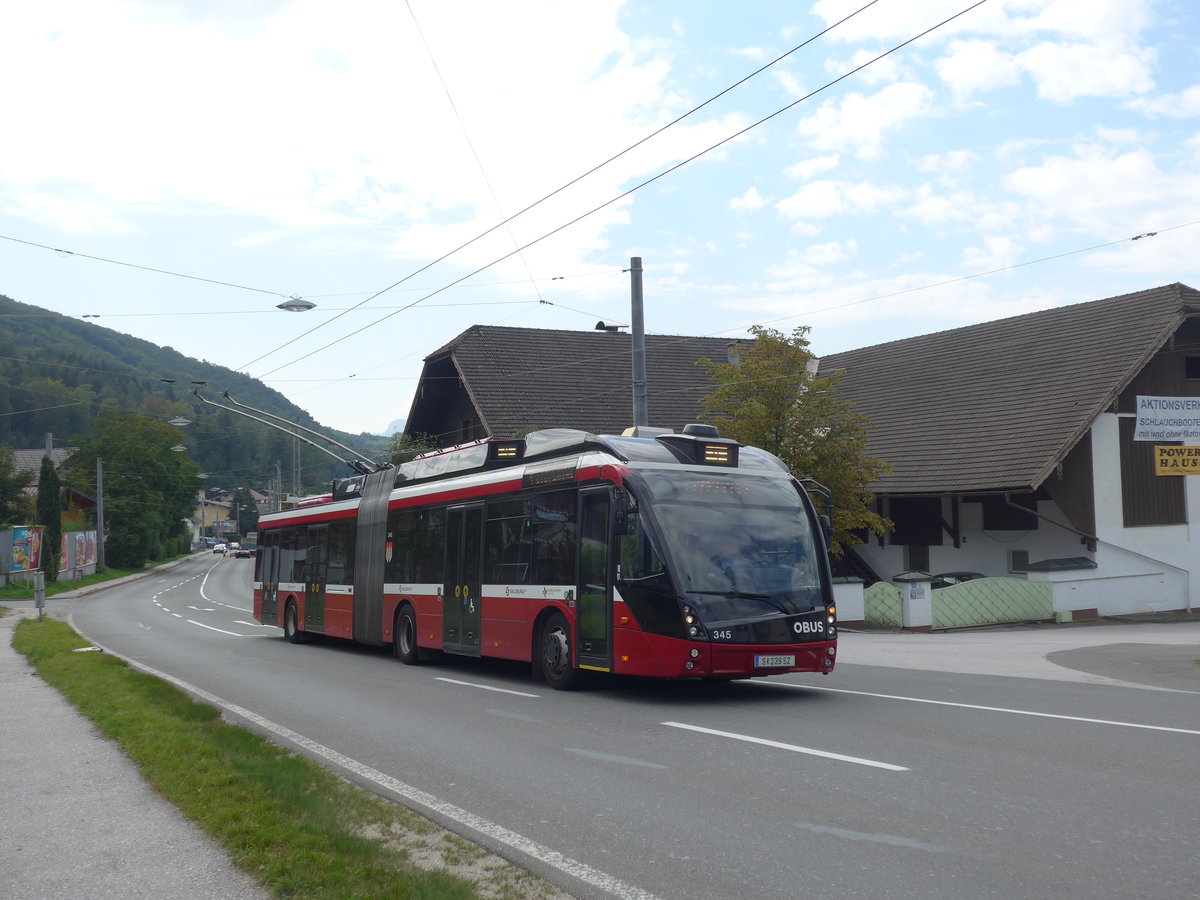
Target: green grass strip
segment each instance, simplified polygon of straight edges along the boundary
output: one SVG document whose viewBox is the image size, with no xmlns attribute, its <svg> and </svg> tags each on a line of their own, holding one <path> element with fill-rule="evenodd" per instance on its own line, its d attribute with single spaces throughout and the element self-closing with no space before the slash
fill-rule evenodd
<svg viewBox="0 0 1200 900">
<path fill-rule="evenodd" d="M 73 651 L 89 645 L 64 622 L 48 618 L 23 620 L 15 629 L 13 645 L 37 670 L 107 736 L 118 742 L 153 787 L 226 848 L 232 860 L 279 897 L 328 898 L 414 898 L 418 900 L 457 900 L 461 898 L 549 898 L 561 896 L 550 884 L 441 829 L 422 817 L 343 780 L 308 759 L 276 745 L 256 733 L 223 721 L 219 711 L 105 653 Z"/>
</svg>

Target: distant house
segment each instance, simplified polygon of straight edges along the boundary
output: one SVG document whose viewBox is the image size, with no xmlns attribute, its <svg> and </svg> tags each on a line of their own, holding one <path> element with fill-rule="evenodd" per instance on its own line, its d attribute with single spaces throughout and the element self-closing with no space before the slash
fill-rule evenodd
<svg viewBox="0 0 1200 900">
<path fill-rule="evenodd" d="M 599 433 L 618 434 L 632 424 L 632 337 L 629 333 L 476 326 L 467 330 L 427 357 L 406 425 L 406 435 L 430 435 L 443 447 L 491 436 L 508 438 L 531 428 L 568 427 Z M 647 424 L 677 428 L 699 419 L 701 399 L 715 390 L 706 369 L 697 362 L 705 357 L 724 363 L 739 341 L 719 338 L 646 335 Z"/>
<path fill-rule="evenodd" d="M 63 487 L 60 493 L 61 522 L 64 530 L 79 530 L 92 523 L 96 503 L 94 497 Z M 48 453 L 44 448 L 33 450 L 13 450 L 16 473 L 27 472 L 32 474 L 32 485 L 26 492 L 36 496 L 42 461 Z M 73 451 L 65 448 L 55 448 L 49 451 L 51 460 L 57 471 Z"/>
<path fill-rule="evenodd" d="M 893 471 L 873 485 L 883 514 L 896 523 L 892 534 L 857 547 L 860 558 L 884 581 L 903 571 L 969 571 L 1052 582 L 1054 610 L 1104 614 L 1190 609 L 1200 606 L 1200 546 L 1189 523 L 1200 520 L 1200 475 L 1156 475 L 1156 446 L 1200 446 L 1200 429 L 1184 440 L 1138 439 L 1138 397 L 1200 399 L 1200 292 L 1179 283 L 1143 291 L 878 345 L 821 358 L 819 374 L 842 373 L 841 390 L 873 424 L 868 452 L 889 462 Z"/>
</svg>

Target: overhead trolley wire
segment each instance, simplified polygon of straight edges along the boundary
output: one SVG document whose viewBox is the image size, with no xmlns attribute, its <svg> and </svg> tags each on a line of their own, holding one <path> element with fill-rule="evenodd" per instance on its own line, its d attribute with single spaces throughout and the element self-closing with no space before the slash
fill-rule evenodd
<svg viewBox="0 0 1200 900">
<path fill-rule="evenodd" d="M 977 1 L 918 34 L 900 43 L 857 66 L 768 115 L 763 117 L 723 139 L 591 209 L 569 220 L 561 225 L 480 267 L 471 271 L 446 285 L 370 323 L 288 362 L 257 376 L 261 379 L 306 359 L 361 333 L 466 280 L 490 268 L 520 252 L 541 242 L 672 173 L 738 138 L 857 73 L 946 25 L 987 2 L 988 0 Z M 459 250 L 473 243 L 506 223 L 502 221 L 487 231 L 421 268 L 362 302 L 360 306 L 443 260 Z M 339 316 L 313 328 L 271 351 L 246 364 L 244 368 L 267 357 L 322 327 L 335 321 Z M 847 17 L 820 33 L 824 34 L 851 17 Z M 574 183 L 599 168 L 598 166 L 563 187 Z M 538 201 L 507 220 L 520 215 L 542 201 Z M 797 48 L 804 46 L 821 35 L 816 35 Z M 873 4 L 869 4 L 851 15 L 855 15 Z M 628 150 L 611 158 L 616 159 Z M 667 125 L 654 134 L 660 133 Z M 680 117 L 676 122 L 690 114 Z M 653 134 L 639 143 L 649 139 Z M 543 200 L 553 195 L 556 191 Z"/>
<path fill-rule="evenodd" d="M 203 277 L 175 272 L 169 270 L 121 261 L 53 247 L 34 242 L 0 234 L 0 239 L 48 250 L 63 256 L 76 257 L 187 279 L 249 291 L 263 293 L 288 299 L 295 296 L 280 292 Z"/>
<path fill-rule="evenodd" d="M 877 3 L 880 0 L 871 1 L 757 69 L 695 107 L 648 134 L 633 144 L 587 170 L 566 183 L 467 241 L 410 273 L 403 278 L 366 298 L 338 316 L 319 324 L 240 367 L 242 370 L 282 350 L 318 330 L 331 324 L 343 315 L 368 303 L 475 243 L 552 198 L 681 122 L 745 83 L 828 33 Z M 621 199 L 637 190 L 680 167 L 676 165 L 656 177 L 628 191 L 541 237 L 528 243 L 440 289 L 421 298 L 396 311 L 402 312 L 480 272 L 485 270 Z M 262 377 L 298 362 L 340 341 L 336 341 L 266 373 Z M 679 164 L 684 165 L 740 135 L 740 133 Z M 344 340 L 357 334 L 364 329 L 359 329 L 338 340 Z M 987 0 L 980 0 L 974 5 L 979 5 Z"/>
</svg>

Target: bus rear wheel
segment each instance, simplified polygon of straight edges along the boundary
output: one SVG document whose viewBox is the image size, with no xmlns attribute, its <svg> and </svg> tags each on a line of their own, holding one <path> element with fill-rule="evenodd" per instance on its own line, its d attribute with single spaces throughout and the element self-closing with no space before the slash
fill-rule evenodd
<svg viewBox="0 0 1200 900">
<path fill-rule="evenodd" d="M 298 618 L 297 609 L 294 601 L 289 600 L 285 606 L 284 621 L 284 637 L 290 642 L 295 644 L 304 642 L 305 636 L 303 632 L 298 629 Z"/>
<path fill-rule="evenodd" d="M 421 656 L 417 643 L 415 614 L 411 606 L 404 604 L 397 614 L 394 631 L 393 653 L 404 665 L 418 665 L 421 661 Z"/>
<path fill-rule="evenodd" d="M 539 658 L 542 677 L 549 686 L 558 690 L 572 690 L 579 685 L 581 674 L 574 664 L 569 626 L 566 620 L 561 614 L 556 612 L 547 617 L 542 627 Z"/>
</svg>

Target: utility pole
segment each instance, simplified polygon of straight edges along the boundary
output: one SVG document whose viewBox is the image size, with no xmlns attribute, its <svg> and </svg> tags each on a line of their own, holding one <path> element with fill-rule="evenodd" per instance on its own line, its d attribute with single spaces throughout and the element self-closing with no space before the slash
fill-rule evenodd
<svg viewBox="0 0 1200 900">
<path fill-rule="evenodd" d="M 642 258 L 632 256 L 630 265 L 631 279 L 632 330 L 633 351 L 632 356 L 633 423 L 636 427 L 648 425 L 645 347 L 642 280 Z"/>
</svg>

